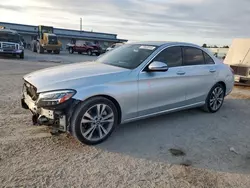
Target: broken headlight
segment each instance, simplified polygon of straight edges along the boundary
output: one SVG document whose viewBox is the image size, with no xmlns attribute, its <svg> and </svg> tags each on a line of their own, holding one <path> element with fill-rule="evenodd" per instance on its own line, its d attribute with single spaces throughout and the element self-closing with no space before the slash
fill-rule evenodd
<svg viewBox="0 0 250 188">
<path fill-rule="evenodd" d="M 54 106 L 63 103 L 71 98 L 75 95 L 76 91 L 74 90 L 58 90 L 60 91 L 55 91 L 40 93 L 37 102 L 37 106 L 39 107 L 43 107 Z"/>
</svg>

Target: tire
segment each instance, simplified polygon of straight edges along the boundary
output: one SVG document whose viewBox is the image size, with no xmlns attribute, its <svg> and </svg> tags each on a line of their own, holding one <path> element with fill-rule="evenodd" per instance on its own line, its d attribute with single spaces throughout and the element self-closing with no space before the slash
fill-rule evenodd
<svg viewBox="0 0 250 188">
<path fill-rule="evenodd" d="M 52 53 L 52 50 L 47 50 L 48 53 Z"/>
<path fill-rule="evenodd" d="M 31 51 L 33 52 L 37 52 L 36 45 L 35 44 L 37 43 L 33 43 L 31 46 Z"/>
<path fill-rule="evenodd" d="M 78 54 L 82 54 L 82 52 L 78 52 Z"/>
<path fill-rule="evenodd" d="M 96 53 L 96 56 L 99 56 L 100 54 L 101 53 Z"/>
<path fill-rule="evenodd" d="M 87 50 L 87 53 L 90 57 L 92 55 L 92 51 L 91 50 Z"/>
<path fill-rule="evenodd" d="M 24 59 L 24 52 L 23 52 L 19 55 L 20 59 Z"/>
<path fill-rule="evenodd" d="M 225 94 L 225 88 L 222 84 L 218 83 L 217 84 L 213 86 L 208 95 L 206 99 L 206 102 L 203 108 L 203 110 L 207 112 L 214 113 L 218 111 L 221 107 L 223 105 Z"/>
<path fill-rule="evenodd" d="M 35 48 L 37 48 L 37 52 L 41 54 L 45 53 L 44 52 L 44 50 L 43 47 L 39 44 L 41 43 L 37 43 L 37 47 Z"/>
<path fill-rule="evenodd" d="M 243 80 L 241 78 L 239 82 L 245 84 L 249 81 L 247 80 Z"/>
<path fill-rule="evenodd" d="M 75 53 L 74 52 L 73 48 L 70 47 L 69 49 L 69 53 L 71 54 Z"/>
<path fill-rule="evenodd" d="M 55 55 L 56 54 L 60 54 L 60 50 L 54 50 Z"/>
<path fill-rule="evenodd" d="M 111 101 L 106 98 L 102 97 L 93 97 L 82 103 L 78 105 L 77 109 L 75 111 L 71 120 L 71 134 L 81 142 L 88 145 L 93 145 L 101 143 L 109 137 L 118 123 L 118 112 L 116 107 Z M 98 110 L 103 112 L 101 114 L 98 120 L 97 115 L 97 105 L 101 105 L 99 109 L 101 110 Z M 102 121 L 111 121 L 109 122 L 103 123 Z M 107 117 L 112 115 L 113 112 L 113 116 L 108 118 Z M 81 122 L 85 120 L 86 122 Z M 107 118 L 107 120 L 103 119 Z M 88 116 L 85 115 L 87 114 Z"/>
</svg>

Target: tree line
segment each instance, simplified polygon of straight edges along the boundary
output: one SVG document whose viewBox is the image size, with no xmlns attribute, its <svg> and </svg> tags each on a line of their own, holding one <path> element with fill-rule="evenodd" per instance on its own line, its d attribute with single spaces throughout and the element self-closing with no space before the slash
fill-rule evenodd
<svg viewBox="0 0 250 188">
<path fill-rule="evenodd" d="M 212 46 L 206 45 L 208 44 L 203 44 L 202 47 L 205 48 L 228 48 L 230 47 L 226 45 L 224 46 L 219 47 L 216 45 Z"/>
</svg>

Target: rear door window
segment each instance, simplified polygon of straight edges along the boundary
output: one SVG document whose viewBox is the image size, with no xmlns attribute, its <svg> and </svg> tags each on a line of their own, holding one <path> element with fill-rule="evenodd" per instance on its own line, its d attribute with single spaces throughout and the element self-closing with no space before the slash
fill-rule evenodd
<svg viewBox="0 0 250 188">
<path fill-rule="evenodd" d="M 205 64 L 204 56 L 203 55 L 203 51 L 197 48 L 191 47 L 183 47 L 183 62 L 184 66 L 199 65 L 201 65 Z"/>
<path fill-rule="evenodd" d="M 208 64 L 215 64 L 214 60 L 205 52 L 203 52 L 205 60 L 205 63 Z"/>
</svg>

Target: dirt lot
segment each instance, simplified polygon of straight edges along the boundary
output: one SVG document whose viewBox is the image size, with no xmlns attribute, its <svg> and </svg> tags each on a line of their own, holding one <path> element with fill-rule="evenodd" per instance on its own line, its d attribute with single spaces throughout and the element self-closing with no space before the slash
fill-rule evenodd
<svg viewBox="0 0 250 188">
<path fill-rule="evenodd" d="M 92 147 L 80 144 L 69 135 L 51 136 L 47 127 L 39 127 L 31 126 L 30 112 L 20 109 L 20 98 L 23 75 L 34 70 L 57 65 L 59 63 L 38 62 L 45 57 L 52 58 L 47 55 L 31 56 L 24 60 L 0 58 L 0 183 L 1 187 L 121 187 L 201 187 L 250 187 L 250 125 L 249 121 L 250 107 L 250 89 L 236 87 L 232 94 L 226 98 L 223 108 L 217 114 L 208 114 L 196 109 L 162 116 L 119 126 L 111 137 L 103 144 Z M 75 54 L 74 60 L 63 54 L 54 59 L 63 59 L 63 63 L 86 61 L 89 57 L 82 55 Z M 174 157 L 169 153 L 170 148 L 179 148 L 187 154 L 181 157 Z M 186 167 L 179 164 L 183 163 L 192 166 Z"/>
</svg>

